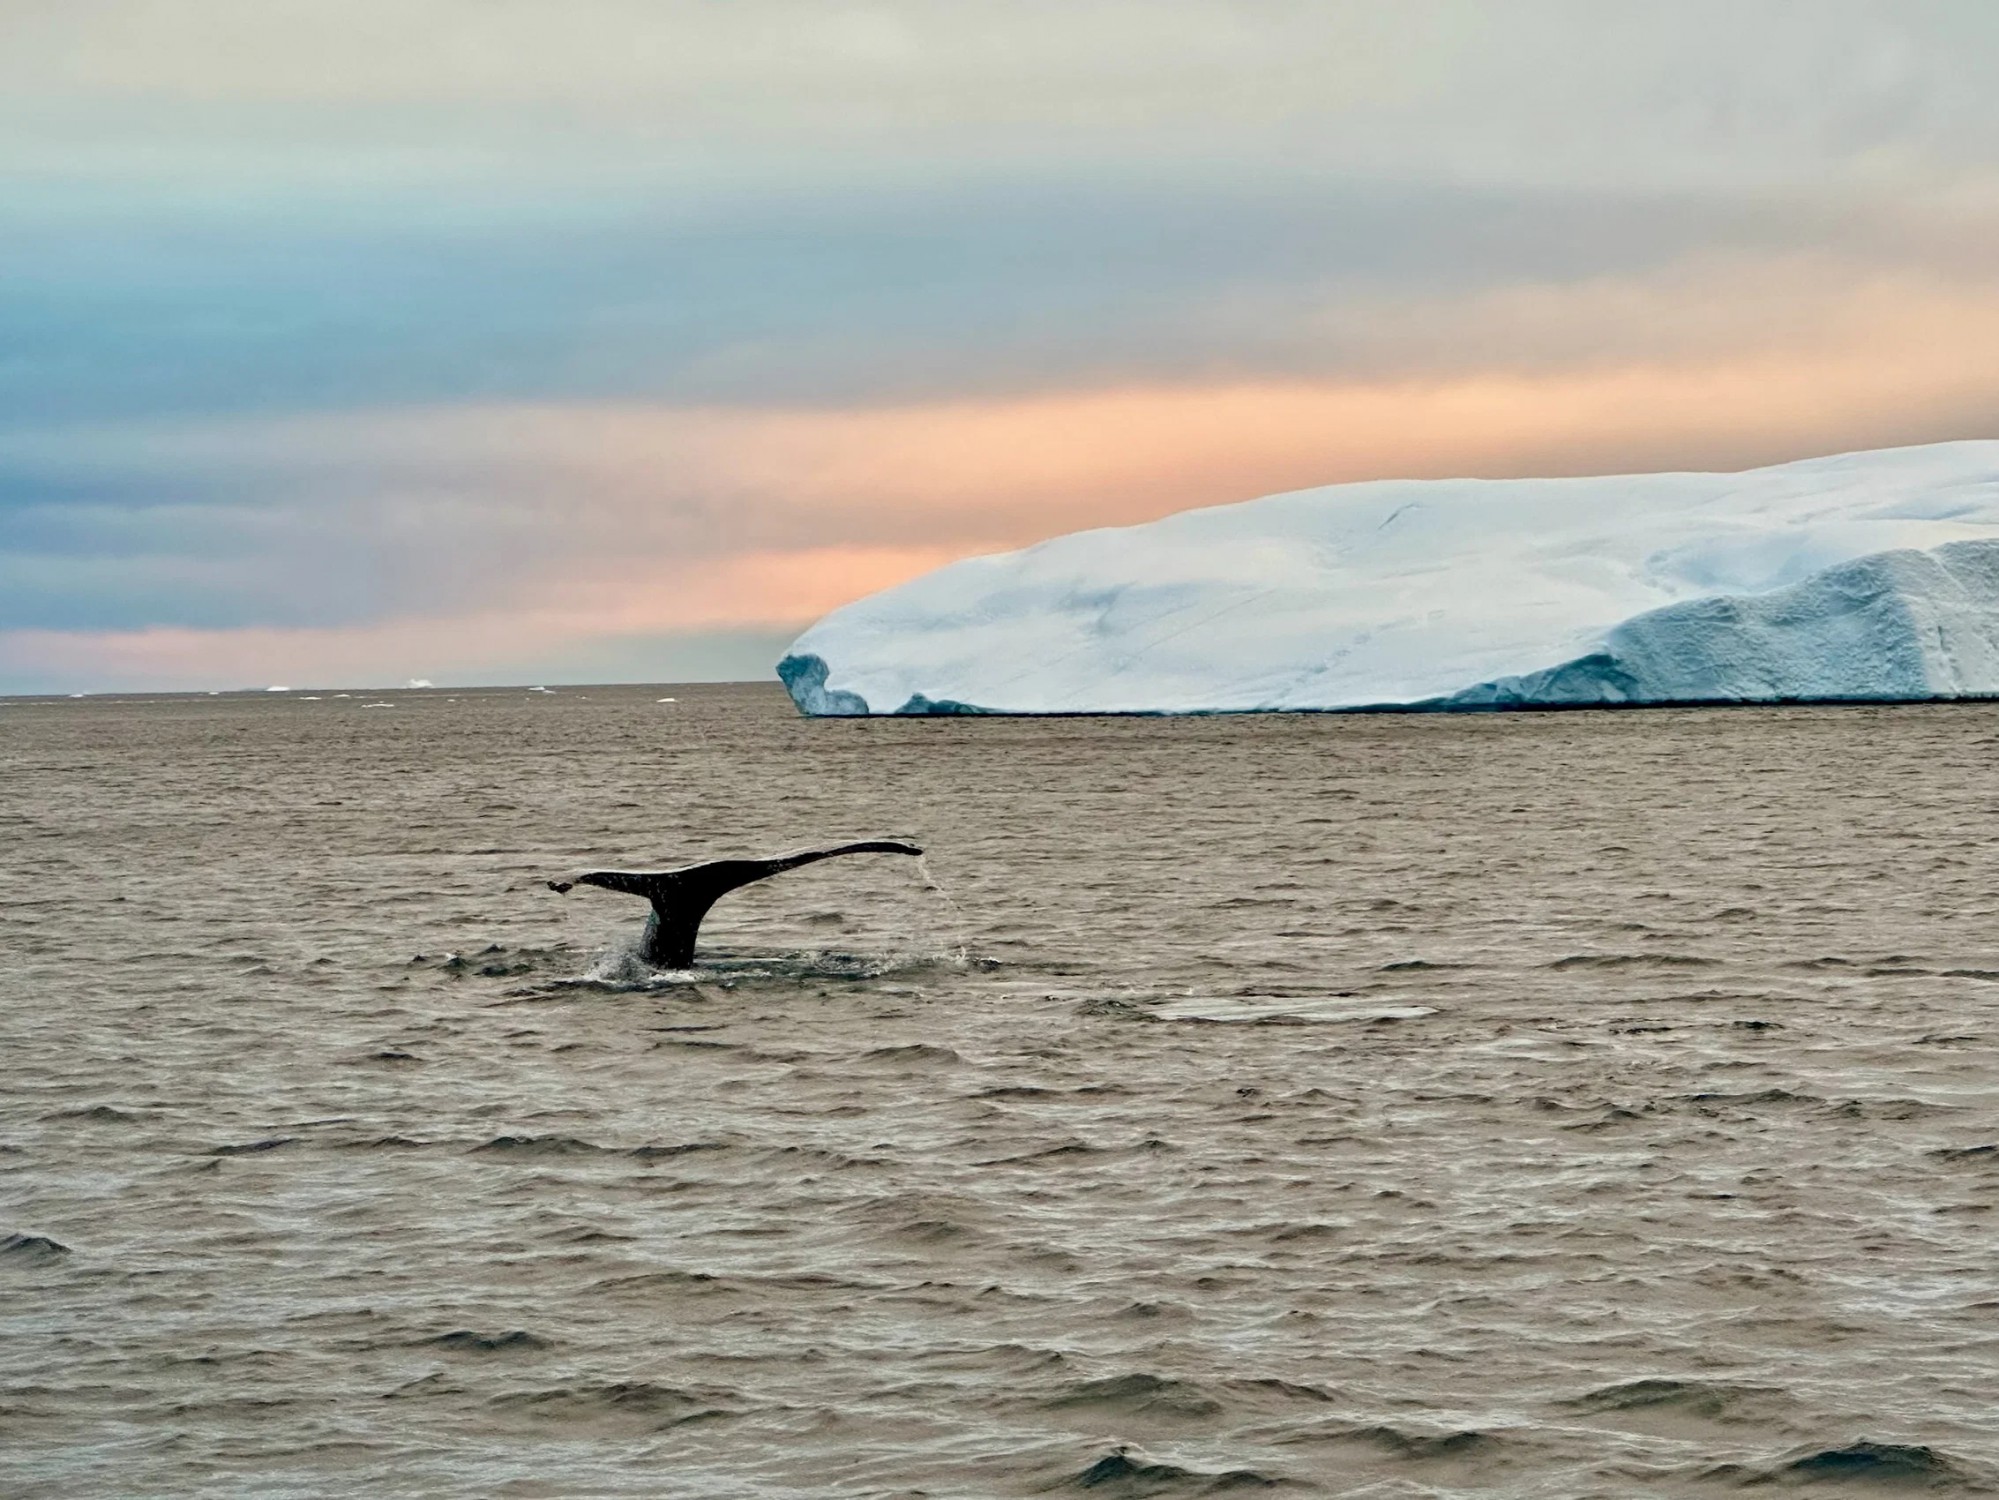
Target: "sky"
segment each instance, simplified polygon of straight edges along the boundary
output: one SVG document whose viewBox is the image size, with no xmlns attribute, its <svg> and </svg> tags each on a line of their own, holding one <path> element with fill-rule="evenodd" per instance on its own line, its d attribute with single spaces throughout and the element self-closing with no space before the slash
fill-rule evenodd
<svg viewBox="0 0 1999 1500">
<path fill-rule="evenodd" d="M 1731 469 L 1850 449 L 1999 434 L 1999 12 L 1989 0 L 893 0 L 0 0 L 0 692 L 759 678 L 819 614 L 961 556 L 1282 490 L 1362 478 Z"/>
</svg>

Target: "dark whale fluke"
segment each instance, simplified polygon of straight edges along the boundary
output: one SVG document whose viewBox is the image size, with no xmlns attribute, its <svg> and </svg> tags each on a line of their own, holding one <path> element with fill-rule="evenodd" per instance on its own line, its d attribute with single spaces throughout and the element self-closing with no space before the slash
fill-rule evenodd
<svg viewBox="0 0 1999 1500">
<path fill-rule="evenodd" d="M 924 852 L 914 844 L 897 840 L 870 840 L 790 853 L 772 858 L 720 860 L 667 871 L 591 871 L 580 874 L 571 882 L 548 881 L 549 887 L 561 894 L 579 883 L 645 897 L 652 905 L 641 948 L 641 958 L 656 968 L 690 969 L 699 926 L 714 902 L 734 889 L 807 864 L 837 856 L 875 852 L 920 856 Z"/>
</svg>

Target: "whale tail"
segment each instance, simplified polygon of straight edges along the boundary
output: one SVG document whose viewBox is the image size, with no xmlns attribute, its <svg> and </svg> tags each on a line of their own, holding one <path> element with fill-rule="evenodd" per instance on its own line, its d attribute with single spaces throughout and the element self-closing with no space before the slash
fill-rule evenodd
<svg viewBox="0 0 1999 1500">
<path fill-rule="evenodd" d="M 719 860 L 666 871 L 599 870 L 580 873 L 570 882 L 548 881 L 550 888 L 563 893 L 577 885 L 589 885 L 646 898 L 652 907 L 641 946 L 641 957 L 650 966 L 666 969 L 691 968 L 699 926 L 715 902 L 734 889 L 826 858 L 863 853 L 893 853 L 920 857 L 923 851 L 917 845 L 899 840 L 869 840 L 826 847 L 802 850 L 770 858 Z"/>
</svg>

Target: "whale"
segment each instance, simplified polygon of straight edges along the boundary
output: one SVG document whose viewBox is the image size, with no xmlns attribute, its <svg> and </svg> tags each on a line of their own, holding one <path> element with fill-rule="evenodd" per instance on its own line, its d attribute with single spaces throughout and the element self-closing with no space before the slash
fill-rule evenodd
<svg viewBox="0 0 1999 1500">
<path fill-rule="evenodd" d="M 798 850 L 768 858 L 725 859 L 658 871 L 597 870 L 582 872 L 569 881 L 548 880 L 548 888 L 563 894 L 581 884 L 645 898 L 652 905 L 640 947 L 640 958 L 653 968 L 691 969 L 700 924 L 718 899 L 740 887 L 828 858 L 871 853 L 888 853 L 921 857 L 923 849 L 903 840 L 880 839 Z"/>
</svg>

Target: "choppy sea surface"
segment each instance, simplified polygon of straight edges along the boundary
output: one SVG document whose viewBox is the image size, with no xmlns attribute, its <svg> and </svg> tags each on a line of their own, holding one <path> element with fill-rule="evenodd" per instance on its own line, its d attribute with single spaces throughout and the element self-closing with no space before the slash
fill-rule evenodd
<svg viewBox="0 0 1999 1500">
<path fill-rule="evenodd" d="M 1999 1489 L 1999 846 L 1999 706 L 1841 708 L 1441 717 L 801 721 L 773 686 L 6 701 L 0 723 L 0 1495 L 35 1496 L 1626 1496 L 1781 1491 L 1977 1494 Z M 831 860 L 726 898 L 708 922 L 697 972 L 654 976 L 632 958 L 642 903 L 543 883 L 597 863 L 646 867 L 882 833 L 917 836 L 929 857 Z"/>
</svg>

